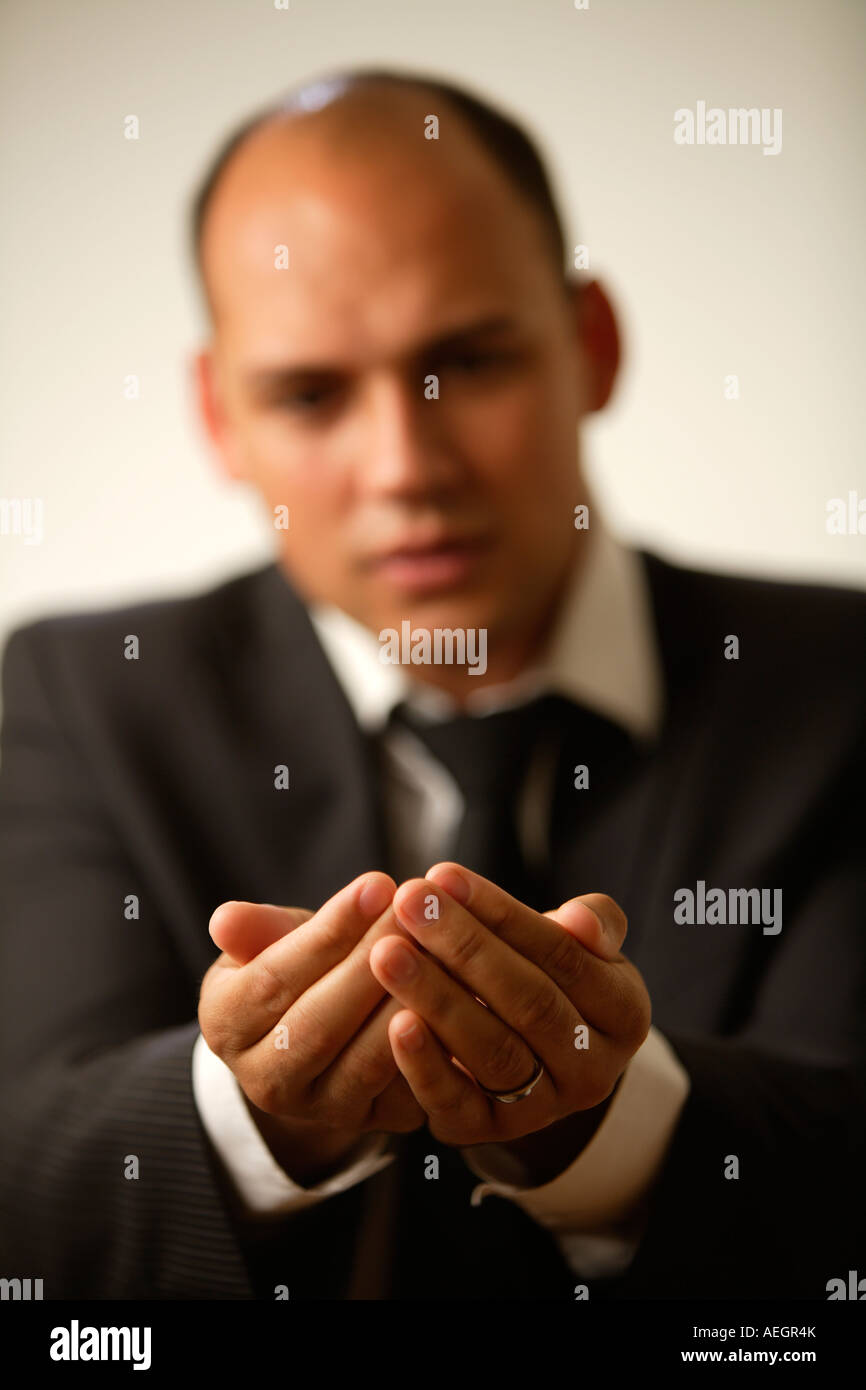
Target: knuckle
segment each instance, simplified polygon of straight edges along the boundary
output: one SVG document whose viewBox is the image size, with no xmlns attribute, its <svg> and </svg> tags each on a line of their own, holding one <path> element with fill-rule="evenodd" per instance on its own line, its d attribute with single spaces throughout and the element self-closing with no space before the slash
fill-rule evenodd
<svg viewBox="0 0 866 1390">
<path fill-rule="evenodd" d="M 261 954 L 250 963 L 252 967 L 245 980 L 248 1002 L 255 1008 L 261 1009 L 270 1015 L 279 1016 L 284 1012 L 288 993 L 286 981 L 280 977 L 275 968 L 268 959 L 266 952 Z"/>
<path fill-rule="evenodd" d="M 363 1129 L 362 1121 L 369 1109 L 368 1102 L 330 1076 L 321 1075 L 305 1088 L 300 1101 L 304 1117 L 321 1125 L 329 1127 L 336 1126 L 357 1129 Z"/>
<path fill-rule="evenodd" d="M 320 1092 L 315 1091 L 304 1100 L 303 1117 L 324 1128 L 349 1128 L 360 1131 L 363 1129 L 362 1118 L 365 1108 L 343 1097 L 336 1097 L 327 1089 Z"/>
<path fill-rule="evenodd" d="M 495 933 L 500 934 L 509 924 L 513 919 L 513 903 L 498 892 L 488 905 L 485 905 L 484 915 L 485 923 Z"/>
<path fill-rule="evenodd" d="M 219 1016 L 209 1017 L 203 1016 L 203 1012 L 200 1008 L 198 1018 L 200 1031 L 210 1051 L 225 1062 L 232 1053 L 229 1031 L 225 1024 L 219 1020 Z"/>
<path fill-rule="evenodd" d="M 260 1110 L 270 1115 L 276 1115 L 285 1109 L 285 1089 L 282 1080 L 274 1074 L 259 1072 L 242 1082 L 242 1089 L 250 1101 Z"/>
<path fill-rule="evenodd" d="M 625 990 L 621 1008 L 622 1021 L 622 1031 L 625 1038 L 631 1045 L 636 1046 L 643 1042 L 649 1031 L 651 1023 L 651 1004 L 646 990 L 630 987 Z"/>
<path fill-rule="evenodd" d="M 347 1081 L 351 1090 L 366 1093 L 378 1093 L 397 1071 L 396 1063 L 390 1050 L 365 1048 L 354 1057 L 351 1064 L 347 1069 Z"/>
<path fill-rule="evenodd" d="M 203 986 L 197 1013 L 199 1028 L 210 1051 L 224 1061 L 238 1050 L 232 1046 L 236 1031 L 233 1025 L 234 1011 L 227 1006 L 224 998 L 216 997 L 212 989 L 206 994 Z"/>
<path fill-rule="evenodd" d="M 437 1119 L 437 1123 L 441 1130 L 453 1134 L 458 1133 L 465 1118 L 465 1098 L 461 1093 L 456 1094 L 449 1088 L 434 1088 L 426 1100 Z"/>
<path fill-rule="evenodd" d="M 561 928 L 561 934 L 552 946 L 541 964 L 541 968 L 565 988 L 570 988 L 576 985 L 582 975 L 586 957 L 584 949 L 567 931 Z"/>
<path fill-rule="evenodd" d="M 611 1001 L 615 1012 L 613 1026 L 606 1029 L 612 1038 L 634 1051 L 643 1042 L 650 1028 L 652 1013 L 652 1007 L 649 993 L 639 972 L 627 961 L 620 966 L 614 967 L 613 980 L 614 994 Z"/>
<path fill-rule="evenodd" d="M 523 1083 L 532 1064 L 527 1058 L 527 1047 L 514 1033 L 504 1032 L 485 1060 L 485 1084 L 490 1089 L 511 1089 Z"/>
<path fill-rule="evenodd" d="M 273 1083 L 266 1085 L 254 1085 L 251 1092 L 247 1092 L 254 1105 L 267 1114 L 274 1115 L 278 1114 L 280 1109 L 280 1099 L 279 1088 Z"/>
<path fill-rule="evenodd" d="M 518 1003 L 515 1013 L 518 1030 L 522 1033 L 527 1032 L 550 1033 L 555 1032 L 562 1023 L 566 1000 L 558 988 L 551 984 L 546 986 L 535 987 Z"/>
<path fill-rule="evenodd" d="M 461 930 L 454 938 L 451 943 L 449 955 L 452 964 L 459 969 L 465 969 L 475 960 L 483 947 L 483 938 L 480 932 L 471 930 Z"/>
<path fill-rule="evenodd" d="M 209 1006 L 220 992 L 220 973 L 215 961 L 209 967 L 202 976 L 199 989 L 199 1006 Z"/>
<path fill-rule="evenodd" d="M 331 913 L 312 921 L 315 931 L 315 943 L 317 950 L 327 952 L 336 952 L 344 954 L 356 945 L 357 933 L 353 916 L 345 911 Z"/>
<path fill-rule="evenodd" d="M 302 1007 L 297 1006 L 289 1013 L 289 1036 L 294 1038 L 297 1044 L 301 1044 L 304 1056 L 313 1067 L 320 1063 L 323 1068 L 327 1063 L 333 1048 L 333 1027 L 314 1009 L 308 1006 Z"/>
<path fill-rule="evenodd" d="M 601 918 L 604 924 L 617 936 L 624 938 L 627 932 L 628 923 L 626 915 L 618 903 L 613 898 L 606 894 L 595 894 L 591 896 L 594 901 L 594 909 Z"/>
<path fill-rule="evenodd" d="M 454 1012 L 454 1001 L 447 984 L 436 980 L 431 982 L 428 1005 L 428 1021 L 443 1026 Z"/>
<path fill-rule="evenodd" d="M 485 1135 L 478 1133 L 478 1124 L 472 1120 L 461 1103 L 449 1099 L 443 1106 L 433 1111 L 433 1119 L 427 1123 L 431 1134 L 441 1142 L 452 1147 L 460 1147 L 484 1142 Z"/>
</svg>

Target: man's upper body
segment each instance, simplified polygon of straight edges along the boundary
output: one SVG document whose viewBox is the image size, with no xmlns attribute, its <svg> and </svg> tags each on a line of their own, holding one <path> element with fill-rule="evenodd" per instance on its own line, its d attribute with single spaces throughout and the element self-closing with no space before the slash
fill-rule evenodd
<svg viewBox="0 0 866 1390">
<path fill-rule="evenodd" d="M 368 632 L 484 634 L 484 671 L 459 662 L 412 665 L 416 684 L 457 703 L 465 741 L 536 717 L 470 719 L 469 707 L 533 684 L 571 602 L 592 614 L 593 530 L 579 449 L 582 423 L 611 398 L 620 356 L 616 317 L 599 282 L 574 280 L 546 171 L 529 137 L 507 117 L 455 87 L 402 74 L 347 74 L 302 88 L 239 131 L 219 156 L 194 205 L 195 253 L 207 300 L 209 339 L 194 361 L 200 414 L 223 472 L 255 489 L 275 526 L 275 563 L 195 597 L 37 623 L 12 635 L 6 654 L 2 771 L 3 921 L 4 1197 L 8 1258 L 43 1270 L 47 1296 L 243 1297 L 285 1286 L 297 1297 L 561 1295 L 586 1268 L 596 1295 L 797 1293 L 814 1298 L 860 1248 L 852 1174 L 862 1167 L 864 602 L 860 595 L 697 574 L 641 554 L 647 618 L 618 648 L 646 641 L 660 672 L 657 721 L 650 679 L 624 692 L 604 669 L 607 616 L 581 637 L 579 707 L 546 699 L 563 723 L 561 754 L 589 739 L 589 786 L 553 795 L 521 791 L 521 836 L 492 795 L 484 836 L 477 793 L 465 788 L 476 848 L 497 844 L 495 875 L 461 874 L 459 859 L 397 884 L 409 856 L 420 869 L 460 813 L 441 776 L 414 778 L 395 734 L 367 724 L 370 677 L 348 682 L 333 610 Z M 246 1111 L 282 1172 L 309 1191 L 342 1174 L 343 1189 L 278 1214 L 251 1214 L 226 1111 L 192 1063 L 198 1030 L 241 1090 Z M 347 1171 L 375 1133 L 393 1136 L 379 1171 L 345 1186 Z M 535 1193 L 472 1197 L 491 1165 Z M 647 1149 L 624 1182 L 606 1155 L 618 1146 Z M 545 896 L 512 894 L 525 852 Z M 432 746 L 438 732 L 409 709 L 415 740 Z M 437 917 L 434 931 L 417 919 L 421 892 Z M 802 1207 L 803 1175 L 827 1208 Z"/>
<path fill-rule="evenodd" d="M 397 1138 L 391 1164 L 342 1192 L 280 1217 L 250 1218 L 197 1109 L 192 1072 L 197 988 L 215 953 L 205 925 L 217 904 L 229 899 L 317 905 L 359 871 L 397 868 L 378 806 L 375 760 L 308 613 L 274 565 L 192 598 L 32 623 L 12 636 L 5 656 L 2 766 L 4 1163 L 5 1259 L 44 1274 L 47 1297 L 246 1297 L 286 1285 L 294 1297 L 348 1296 L 362 1248 L 384 1248 L 395 1265 L 364 1274 L 381 1296 L 494 1297 L 502 1291 L 570 1296 L 582 1261 L 561 1237 L 592 1218 L 490 1196 L 472 1206 L 479 1173 L 423 1129 Z M 866 603 L 860 594 L 715 576 L 680 569 L 641 553 L 665 698 L 656 739 L 636 745 L 626 773 L 557 865 L 564 897 L 604 881 L 629 917 L 628 949 L 653 994 L 653 1023 L 688 1078 L 688 1092 L 640 1220 L 637 1253 L 621 1277 L 586 1276 L 591 1296 L 823 1296 L 827 1281 L 854 1264 L 863 1239 L 858 1163 L 863 1157 L 863 772 L 866 681 L 851 681 L 852 652 L 863 662 Z M 677 891 L 779 888 L 784 908 L 778 931 L 754 922 L 676 921 Z M 631 1107 L 623 1090 L 593 1140 L 599 1147 Z M 564 1253 L 532 1242 L 552 1224 Z M 739 634 L 740 660 L 724 660 L 725 637 Z M 444 1165 L 438 1182 L 423 1177 L 430 1153 Z M 794 622 L 809 660 L 792 650 L 788 634 Z M 290 769 L 289 788 L 275 787 L 275 765 Z M 581 1257 L 599 1271 L 599 1252 L 584 1244 Z M 634 1106 L 631 1124 L 653 1126 Z M 136 635 L 138 660 L 123 658 Z"/>
<path fill-rule="evenodd" d="M 535 1189 L 517 1186 L 496 1173 L 496 1153 L 465 1151 L 464 1158 L 481 1179 L 473 1199 L 492 1193 L 511 1196 L 556 1231 L 563 1250 L 579 1274 L 608 1273 L 628 1265 L 637 1241 L 610 1232 L 631 1222 L 656 1176 L 688 1090 L 688 1074 L 655 1028 L 634 1057 L 598 1136 L 558 1178 Z M 507 686 L 480 690 L 467 706 L 478 715 L 550 690 L 613 720 L 641 745 L 656 742 L 663 719 L 663 682 L 647 580 L 636 554 L 613 539 L 596 510 L 586 568 L 566 594 L 542 661 Z M 382 791 L 390 863 L 398 880 L 424 875 L 431 864 L 446 857 L 464 809 L 459 785 L 408 731 L 389 728 L 389 714 L 404 700 L 426 709 L 429 718 L 449 714 L 450 697 L 413 681 L 407 667 L 381 662 L 382 646 L 375 636 L 335 607 L 318 605 L 311 614 L 314 629 L 362 731 L 383 742 Z M 369 1177 L 393 1160 L 387 1135 L 377 1135 L 338 1172 L 311 1190 L 297 1183 L 276 1162 L 244 1103 L 236 1078 L 199 1035 L 194 1048 L 193 1081 L 197 1105 L 208 1133 L 248 1211 L 274 1214 L 304 1208 Z M 527 776 L 518 813 L 527 855 L 531 855 L 534 837 L 546 844 L 551 801 L 537 777 Z"/>
</svg>

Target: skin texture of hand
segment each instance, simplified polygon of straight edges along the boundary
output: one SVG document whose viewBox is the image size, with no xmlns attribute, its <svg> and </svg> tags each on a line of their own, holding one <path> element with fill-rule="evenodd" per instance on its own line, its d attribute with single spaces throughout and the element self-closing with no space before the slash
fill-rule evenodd
<svg viewBox="0 0 866 1390">
<path fill-rule="evenodd" d="M 555 1172 L 575 1155 L 593 1132 L 624 1069 L 650 1030 L 651 1008 L 648 992 L 638 971 L 621 953 L 628 923 L 615 901 L 601 894 L 585 895 L 542 915 L 468 869 L 449 863 L 434 866 L 424 879 L 411 879 L 399 887 L 392 901 L 396 919 L 422 950 L 392 935 L 381 934 L 370 952 L 370 970 L 404 1008 L 389 1020 L 389 1035 L 397 1065 L 426 1113 L 431 1133 L 451 1146 L 506 1144 L 556 1124 L 569 1136 L 570 1156 L 552 1165 Z M 536 1056 L 544 1065 L 544 1074 L 529 1097 L 508 1105 L 488 1097 L 473 1078 L 491 1090 L 506 1091 L 525 1086 L 534 1072 Z M 594 1112 L 595 1122 L 581 1126 L 579 1112 Z M 587 1047 L 575 1046 L 584 1024 Z"/>
<path fill-rule="evenodd" d="M 199 999 L 198 1022 L 208 1046 L 231 1068 L 255 1114 L 290 1122 L 291 1153 L 311 1146 L 321 1149 L 320 1135 L 330 1135 L 332 1155 L 346 1148 L 370 1131 L 406 1132 L 422 1125 L 426 1117 L 397 1069 L 388 1040 L 389 1020 L 400 1008 L 369 971 L 369 951 L 379 935 L 401 931 L 390 905 L 396 885 L 386 874 L 368 873 L 343 888 L 314 914 L 302 909 L 234 902 L 222 904 L 211 917 L 210 932 L 223 953 L 205 973 Z M 259 1126 L 269 1139 L 277 1130 L 263 1122 Z M 308 1125 L 311 1145 L 302 1143 Z"/>
<path fill-rule="evenodd" d="M 290 1175 L 309 1186 L 340 1166 L 368 1131 L 405 1132 L 426 1122 L 441 1141 L 460 1147 L 493 1146 L 517 1166 L 514 1179 L 534 1185 L 548 1181 L 574 1160 L 600 1124 L 623 1070 L 650 1028 L 650 1001 L 638 971 L 620 954 L 627 923 L 616 903 L 602 895 L 588 895 L 542 915 L 459 864 L 441 864 L 399 888 L 386 874 L 366 873 L 335 895 L 318 911 L 239 902 L 223 903 L 211 917 L 210 932 L 223 953 L 203 978 L 199 1023 L 208 1045 L 234 1072 L 265 1141 Z M 473 1077 L 491 1089 L 508 1090 L 524 1085 L 534 1071 L 534 1053 L 544 1062 L 545 1074 L 529 1098 L 508 1106 L 486 1097 Z M 413 978 L 398 980 L 389 967 L 399 953 L 416 960 Z M 425 1042 L 413 1050 L 405 1040 L 414 1027 Z M 586 1024 L 586 1047 L 575 1047 L 576 1030 Z M 439 917 L 426 916 L 432 892 Z M 281 1025 L 286 1047 L 275 1046 Z"/>
</svg>

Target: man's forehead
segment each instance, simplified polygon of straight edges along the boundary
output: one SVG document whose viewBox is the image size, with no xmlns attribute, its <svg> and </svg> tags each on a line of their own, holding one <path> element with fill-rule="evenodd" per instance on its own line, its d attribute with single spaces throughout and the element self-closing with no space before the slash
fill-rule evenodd
<svg viewBox="0 0 866 1390">
<path fill-rule="evenodd" d="M 497 263 L 516 258 L 525 265 L 543 258 L 544 247 L 536 218 L 459 121 L 449 130 L 447 142 L 424 140 L 423 118 L 428 104 L 412 92 L 402 105 L 372 106 L 348 122 L 345 109 L 326 120 L 324 112 L 271 122 L 251 136 L 229 164 L 216 191 L 202 243 L 202 261 L 215 304 L 234 315 L 259 298 L 301 311 L 304 299 L 312 297 L 335 313 L 350 295 L 364 286 L 367 297 L 386 281 L 392 294 L 424 272 L 431 283 L 495 274 Z"/>
<path fill-rule="evenodd" d="M 293 166 L 296 178 L 327 174 L 328 170 L 345 175 L 358 160 L 372 173 L 379 161 L 401 157 L 416 158 L 423 149 L 426 167 L 435 161 L 455 172 L 468 157 L 487 162 L 478 142 L 461 113 L 437 93 L 391 84 L 355 87 L 318 110 L 290 109 L 277 111 L 261 121 L 240 143 L 223 169 L 213 200 L 216 204 L 225 190 L 235 184 L 248 192 L 280 159 Z M 443 139 L 428 140 L 427 121 L 429 114 L 441 115 Z"/>
<path fill-rule="evenodd" d="M 284 273 L 273 270 L 273 260 L 251 245 L 240 272 L 226 277 L 220 324 L 224 343 L 248 360 L 286 360 L 359 363 L 383 356 L 411 354 L 436 339 L 481 326 L 539 328 L 551 311 L 553 278 L 544 255 L 528 246 L 525 254 L 513 254 L 492 221 L 487 235 L 471 239 L 442 224 L 440 235 L 432 216 L 415 238 L 397 239 L 392 226 L 387 239 L 378 240 L 373 225 L 350 236 L 293 237 L 290 267 Z"/>
</svg>

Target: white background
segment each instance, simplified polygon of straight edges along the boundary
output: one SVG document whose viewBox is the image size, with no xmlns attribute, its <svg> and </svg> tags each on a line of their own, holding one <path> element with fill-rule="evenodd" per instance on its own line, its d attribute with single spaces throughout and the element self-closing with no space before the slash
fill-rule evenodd
<svg viewBox="0 0 866 1390">
<path fill-rule="evenodd" d="M 13 625 L 42 614 L 193 590 L 268 559 L 275 540 L 256 499 L 218 477 L 192 406 L 189 361 L 202 327 L 187 245 L 187 205 L 207 161 L 231 126 L 297 80 L 346 62 L 405 65 L 467 82 L 528 121 L 548 151 L 575 241 L 585 242 L 622 315 L 628 356 L 616 398 L 583 440 L 590 476 L 615 531 L 669 556 L 708 567 L 866 586 L 866 536 L 830 536 L 825 527 L 827 499 L 866 489 L 863 442 L 864 184 L 862 85 L 866 5 L 827 0 L 592 0 L 586 12 L 563 0 L 293 0 L 287 13 L 266 0 L 6 0 L 0 21 L 3 220 L 0 497 L 42 497 L 46 538 L 39 547 L 0 537 L 0 642 Z M 720 106 L 782 107 L 782 152 L 766 157 L 759 147 L 679 147 L 673 142 L 673 111 L 702 101 Z M 129 403 L 121 393 L 127 372 L 141 377 L 142 398 Z M 725 400 L 724 377 L 739 376 L 741 400 Z M 138 143 L 122 136 L 129 113 L 141 120 Z"/>
</svg>

